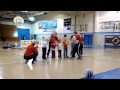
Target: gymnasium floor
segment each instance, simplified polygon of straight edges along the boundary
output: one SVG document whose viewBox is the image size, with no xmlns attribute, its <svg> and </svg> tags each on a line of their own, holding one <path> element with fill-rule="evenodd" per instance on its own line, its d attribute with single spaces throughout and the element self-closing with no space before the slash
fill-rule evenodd
<svg viewBox="0 0 120 90">
<path fill-rule="evenodd" d="M 4 49 L 0 48 L 0 79 L 79 79 L 85 77 L 84 71 L 85 73 L 86 68 L 90 68 L 93 70 L 94 74 L 102 73 L 103 72 L 118 68 L 120 68 L 120 49 L 100 49 L 84 48 L 83 60 L 79 60 L 75 59 L 76 60 L 70 59 L 59 59 L 57 58 L 53 60 L 50 57 L 48 60 L 44 61 L 41 59 L 41 48 L 39 51 L 39 55 L 37 59 L 38 61 L 34 64 L 32 65 L 33 69 L 33 70 L 30 69 L 28 65 L 24 63 L 23 55 L 24 51 L 25 50 L 11 49 Z M 70 52 L 70 49 L 69 50 Z"/>
</svg>

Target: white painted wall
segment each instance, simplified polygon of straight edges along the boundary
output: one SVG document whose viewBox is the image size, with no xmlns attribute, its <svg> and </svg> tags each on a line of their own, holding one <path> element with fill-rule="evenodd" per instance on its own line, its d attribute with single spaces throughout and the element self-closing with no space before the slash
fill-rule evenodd
<svg viewBox="0 0 120 90">
<path fill-rule="evenodd" d="M 31 30 L 31 34 L 38 34 L 38 39 L 41 39 L 42 36 L 44 36 L 48 38 L 51 36 L 49 35 L 53 32 L 43 32 L 43 30 L 39 30 L 38 25 L 38 24 L 40 21 L 51 20 L 57 20 L 57 26 L 58 26 L 56 30 L 56 31 L 58 34 L 59 38 L 61 38 L 62 40 L 64 33 L 67 33 L 68 38 L 68 40 L 70 36 L 73 32 L 75 28 L 75 27 L 72 27 L 72 30 L 64 30 L 64 26 L 63 25 L 64 21 L 62 21 L 66 18 L 71 18 L 71 25 L 75 25 L 75 16 L 71 15 L 73 16 L 68 16 L 63 14 L 53 13 L 55 12 L 44 15 L 41 15 L 39 20 L 33 24 L 32 25 Z M 90 14 L 86 14 L 84 19 L 83 16 L 84 15 L 77 16 L 76 19 L 76 23 L 77 25 L 82 24 L 88 24 L 88 32 L 85 33 L 93 32 L 94 27 L 93 29 L 94 24 L 93 26 L 94 16 L 93 18 L 94 14 L 95 13 L 88 13 Z M 77 30 L 81 29 L 79 28 L 81 27 L 76 27 L 76 31 Z"/>
<path fill-rule="evenodd" d="M 49 37 L 52 32 L 43 32 L 43 30 L 39 30 L 38 25 L 38 24 L 40 21 L 51 20 L 57 20 L 57 25 L 56 32 L 59 34 L 69 33 L 73 33 L 73 31 L 69 30 L 64 30 L 64 19 L 66 18 L 70 18 L 70 16 L 64 15 L 57 13 L 56 13 L 52 12 L 54 13 L 49 13 L 45 15 L 41 15 L 39 20 L 33 24 L 32 23 L 31 34 L 39 34 L 41 39 L 41 34 L 42 36 L 47 35 Z M 39 37 L 38 36 L 38 38 L 39 38 Z"/>
<path fill-rule="evenodd" d="M 104 47 L 104 43 L 105 35 L 120 35 L 119 31 L 120 33 L 120 30 L 106 29 L 101 29 L 101 25 L 100 22 L 109 21 L 120 21 L 120 12 L 114 11 L 96 11 L 95 14 L 95 31 L 96 33 L 94 35 L 94 42 L 93 40 L 94 44 L 94 47 Z M 113 32 L 117 32 L 115 33 L 113 33 Z M 109 32 L 110 32 L 112 33 L 108 33 Z M 106 34 L 105 32 L 106 32 L 107 32 Z"/>
<path fill-rule="evenodd" d="M 120 30 L 106 29 L 101 29 L 101 25 L 100 22 L 109 21 L 120 21 L 120 12 L 114 11 L 97 11 L 96 14 L 97 14 L 96 17 L 97 20 L 96 25 L 97 29 L 96 27 L 96 32 L 119 32 Z"/>
<path fill-rule="evenodd" d="M 52 12 L 53 13 L 49 13 L 45 15 L 41 15 L 39 20 L 37 21 L 39 22 L 37 22 L 32 25 L 31 34 L 43 34 L 42 29 L 41 32 L 38 28 L 38 24 L 40 21 L 49 20 L 57 20 L 58 21 L 57 25 L 59 27 L 55 30 L 59 33 L 72 33 L 74 32 L 69 30 L 64 30 L 63 22 L 65 21 L 62 21 L 66 18 L 71 18 L 71 25 L 75 25 L 75 16 L 69 16 L 65 15 Z M 76 21 L 76 23 L 77 25 L 81 24 L 88 24 L 88 32 L 93 32 L 93 22 L 94 18 L 93 20 L 94 16 L 93 18 L 93 13 L 89 13 L 91 14 L 86 14 L 84 19 L 83 16 L 84 15 L 77 16 Z M 80 27 L 78 26 L 76 28 L 76 30 L 80 30 Z M 73 30 L 75 29 L 75 26 L 73 26 L 72 29 Z M 49 34 L 47 32 L 44 32 L 45 35 L 46 33 Z"/>
<path fill-rule="evenodd" d="M 94 24 L 93 26 L 94 20 L 94 16 L 93 18 L 94 14 L 92 11 L 91 13 L 85 14 L 85 17 L 83 17 L 83 14 L 79 16 L 77 16 L 77 21 L 76 19 L 77 26 L 77 30 L 80 30 L 80 26 L 78 25 L 83 24 L 88 24 L 88 31 L 87 32 L 83 31 L 81 32 L 86 33 L 93 32 L 94 30 L 93 31 L 94 27 L 93 28 Z"/>
</svg>

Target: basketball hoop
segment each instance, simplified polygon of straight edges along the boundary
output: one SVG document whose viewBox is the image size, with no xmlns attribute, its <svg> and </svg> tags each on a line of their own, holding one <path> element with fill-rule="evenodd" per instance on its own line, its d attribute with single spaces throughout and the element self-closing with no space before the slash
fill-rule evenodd
<svg viewBox="0 0 120 90">
<path fill-rule="evenodd" d="M 13 20 L 14 23 L 17 24 L 23 24 L 24 23 L 24 19 L 22 17 L 18 16 L 16 16 Z"/>
</svg>

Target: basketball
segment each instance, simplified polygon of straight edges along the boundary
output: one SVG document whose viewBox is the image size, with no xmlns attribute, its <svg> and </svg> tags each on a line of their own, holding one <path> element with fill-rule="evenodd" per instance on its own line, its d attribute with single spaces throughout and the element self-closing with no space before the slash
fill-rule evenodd
<svg viewBox="0 0 120 90">
<path fill-rule="evenodd" d="M 86 77 L 90 77 L 94 74 L 93 73 L 92 69 L 88 68 L 87 70 L 86 68 L 85 75 Z"/>
</svg>

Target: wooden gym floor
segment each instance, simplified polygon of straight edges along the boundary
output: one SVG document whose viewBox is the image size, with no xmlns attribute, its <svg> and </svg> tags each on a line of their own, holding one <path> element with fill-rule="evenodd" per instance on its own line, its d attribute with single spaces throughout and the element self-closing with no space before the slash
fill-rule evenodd
<svg viewBox="0 0 120 90">
<path fill-rule="evenodd" d="M 34 69 L 30 69 L 28 65 L 24 63 L 25 61 L 23 58 L 23 54 L 25 50 L 11 49 L 4 49 L 0 48 L 0 79 L 79 79 L 85 77 L 85 71 L 87 68 L 91 68 L 92 69 L 94 74 L 96 74 L 114 69 L 120 67 L 120 49 L 102 49 L 84 48 L 84 52 L 82 60 L 72 59 L 66 58 L 65 60 L 64 58 L 60 59 L 57 58 L 53 60 L 50 58 L 47 60 L 43 61 L 41 58 L 41 49 L 39 49 L 39 55 L 37 58 L 38 61 L 34 64 L 32 64 L 32 68 Z M 70 52 L 70 49 L 69 50 Z"/>
</svg>

